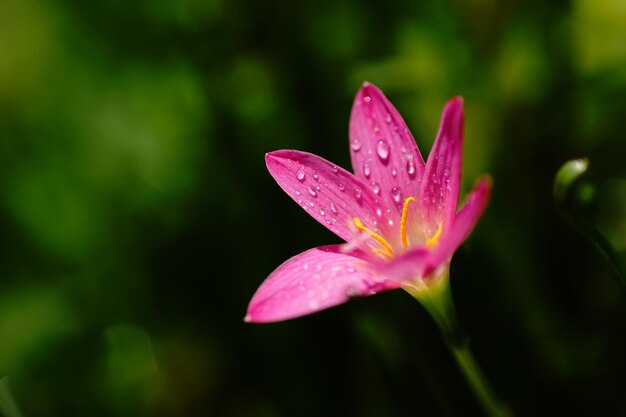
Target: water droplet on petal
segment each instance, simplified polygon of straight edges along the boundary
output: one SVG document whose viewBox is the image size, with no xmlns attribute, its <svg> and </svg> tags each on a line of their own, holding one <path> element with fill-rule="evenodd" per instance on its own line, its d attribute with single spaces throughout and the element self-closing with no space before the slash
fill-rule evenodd
<svg viewBox="0 0 626 417">
<path fill-rule="evenodd" d="M 346 267 L 346 271 L 349 273 L 354 273 L 356 270 L 354 266 L 350 265 L 349 265 Z"/>
<path fill-rule="evenodd" d="M 305 172 L 303 168 L 299 168 L 296 174 L 296 178 L 301 182 L 303 182 L 305 179 Z"/>
<path fill-rule="evenodd" d="M 338 171 L 338 167 L 335 165 L 332 166 L 332 171 L 335 173 L 339 172 Z"/>
<path fill-rule="evenodd" d="M 320 209 L 319 212 L 321 216 L 325 216 L 326 213 L 324 209 Z"/>
<path fill-rule="evenodd" d="M 319 182 L 320 181 L 319 176 L 317 173 L 314 173 L 313 176 L 314 179 Z"/>
<path fill-rule="evenodd" d="M 378 207 L 376 209 L 376 215 L 379 217 L 381 217 L 383 213 L 382 214 L 382 210 Z"/>
<path fill-rule="evenodd" d="M 371 101 L 371 97 L 369 96 L 364 96 L 363 100 L 367 103 L 369 103 Z"/>
<path fill-rule="evenodd" d="M 331 201 L 330 206 L 330 208 L 333 213 L 336 214 L 338 213 L 338 211 L 335 205 Z"/>
<path fill-rule="evenodd" d="M 395 203 L 400 203 L 402 198 L 401 191 L 398 187 L 393 187 L 391 191 L 391 195 Z"/>
<path fill-rule="evenodd" d="M 385 119 L 387 123 L 391 123 L 392 122 L 392 118 L 390 113 L 387 113 L 386 117 L 385 118 Z"/>
<path fill-rule="evenodd" d="M 356 200 L 360 200 L 361 199 L 362 193 L 361 189 L 357 187 L 354 191 Z"/>
<path fill-rule="evenodd" d="M 388 160 L 389 156 L 390 149 L 389 145 L 387 141 L 383 139 L 380 139 L 377 144 L 377 154 L 382 161 L 384 162 Z"/>
<path fill-rule="evenodd" d="M 395 167 L 392 167 L 391 172 L 392 176 L 395 177 L 396 177 L 397 173 L 397 171 Z"/>
<path fill-rule="evenodd" d="M 358 152 L 361 148 L 361 143 L 359 139 L 355 137 L 355 138 L 352 139 L 350 144 L 351 148 L 354 152 Z"/>
<path fill-rule="evenodd" d="M 406 169 L 408 174 L 408 175 L 412 177 L 414 176 L 416 171 L 414 162 L 413 161 L 412 157 L 408 158 L 407 159 Z"/>
<path fill-rule="evenodd" d="M 377 182 L 373 181 L 371 184 L 373 192 L 378 195 L 379 195 L 380 191 L 380 186 Z"/>
<path fill-rule="evenodd" d="M 374 124 L 373 127 L 373 129 L 374 133 L 378 133 L 380 130 L 380 128 L 378 124 Z"/>
<path fill-rule="evenodd" d="M 338 186 L 339 190 L 343 192 L 345 189 L 345 185 L 343 183 L 339 183 Z"/>
<path fill-rule="evenodd" d="M 316 191 L 313 187 L 309 186 L 308 188 L 308 192 L 312 197 L 316 197 L 317 196 L 317 192 Z"/>
<path fill-rule="evenodd" d="M 304 263 L 303 265 L 303 269 L 306 270 L 310 269 L 309 268 L 309 264 L 308 263 Z"/>
<path fill-rule="evenodd" d="M 366 161 L 363 165 L 363 173 L 366 178 L 369 178 L 371 174 L 371 170 L 369 165 Z"/>
</svg>

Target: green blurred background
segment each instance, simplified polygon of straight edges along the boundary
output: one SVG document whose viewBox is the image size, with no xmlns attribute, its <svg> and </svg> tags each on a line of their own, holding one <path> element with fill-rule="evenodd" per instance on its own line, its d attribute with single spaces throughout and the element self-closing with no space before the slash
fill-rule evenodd
<svg viewBox="0 0 626 417">
<path fill-rule="evenodd" d="M 302 319 L 271 325 L 243 324 L 246 305 L 258 285 L 283 260 L 310 247 L 338 241 L 286 197 L 265 170 L 263 153 L 280 148 L 306 149 L 348 168 L 347 129 L 352 98 L 364 79 L 377 84 L 399 108 L 425 155 L 433 142 L 442 105 L 455 93 L 466 97 L 465 191 L 481 172 L 491 172 L 495 185 L 491 206 L 471 238 L 454 257 L 451 280 L 455 301 L 474 351 L 498 394 L 520 415 L 626 415 L 626 305 L 606 263 L 581 236 L 558 216 L 552 197 L 552 179 L 560 164 L 573 157 L 590 156 L 595 222 L 624 261 L 626 249 L 626 1 L 564 0 L 553 1 L 437 0 L 360 3 L 348 0 L 310 2 L 222 0 L 84 1 L 2 0 L 0 8 L 0 411 L 5 417 L 72 416 L 479 416 L 476 403 L 426 311 L 401 290 L 363 299 Z"/>
</svg>

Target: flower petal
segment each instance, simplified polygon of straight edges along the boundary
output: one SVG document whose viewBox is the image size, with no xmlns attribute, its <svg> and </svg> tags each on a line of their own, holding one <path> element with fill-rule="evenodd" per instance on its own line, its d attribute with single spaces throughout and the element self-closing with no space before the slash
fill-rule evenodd
<svg viewBox="0 0 626 417">
<path fill-rule="evenodd" d="M 356 296 L 369 296 L 381 291 L 397 288 L 398 284 L 389 282 L 374 271 L 370 262 L 360 257 L 342 253 L 338 244 L 322 247 L 314 248 L 293 257 L 277 268 L 262 284 L 253 296 L 248 308 L 245 322 L 274 322 L 298 317 L 341 304 Z"/>
<path fill-rule="evenodd" d="M 463 100 L 459 97 L 455 97 L 446 104 L 442 113 L 439 131 L 427 161 L 418 201 L 419 223 L 423 227 L 431 230 L 424 230 L 427 236 L 432 235 L 441 223 L 444 232 L 450 228 L 457 208 L 462 166 L 463 118 Z"/>
<path fill-rule="evenodd" d="M 491 193 L 492 181 L 489 176 L 485 176 L 478 179 L 473 191 L 467 195 L 465 203 L 454 219 L 451 229 L 442 237 L 439 245 L 435 247 L 434 256 L 432 260 L 434 264 L 445 262 L 449 260 L 461 244 L 466 240 L 486 209 Z"/>
<path fill-rule="evenodd" d="M 268 170 L 283 190 L 314 218 L 341 238 L 347 241 L 354 239 L 356 232 L 354 224 L 354 218 L 360 219 L 364 226 L 371 230 L 387 234 L 389 227 L 385 217 L 388 212 L 383 201 L 376 195 L 359 179 L 347 171 L 314 154 L 292 150 L 281 150 L 266 154 L 266 163 Z"/>
<path fill-rule="evenodd" d="M 415 196 L 420 183 L 424 169 L 424 161 L 408 128 L 399 113 L 378 88 L 369 83 L 365 83 L 356 96 L 352 109 L 349 132 L 351 157 L 354 173 L 369 185 L 373 191 L 380 195 L 387 205 L 392 208 L 397 217 L 401 214 L 404 200 L 410 196 Z"/>
<path fill-rule="evenodd" d="M 465 204 L 456 216 L 449 231 L 443 235 L 439 243 L 432 250 L 423 247 L 408 251 L 401 256 L 378 266 L 377 270 L 392 280 L 400 282 L 414 279 L 419 277 L 425 279 L 429 277 L 443 265 L 449 263 L 454 253 L 469 235 L 482 215 L 489 201 L 492 181 L 488 176 L 479 179 L 473 191 L 468 194 Z"/>
</svg>

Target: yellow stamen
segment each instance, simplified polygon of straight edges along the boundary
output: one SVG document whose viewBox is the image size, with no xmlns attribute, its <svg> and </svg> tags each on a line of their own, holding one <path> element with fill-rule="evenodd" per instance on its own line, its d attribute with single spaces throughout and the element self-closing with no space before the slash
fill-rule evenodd
<svg viewBox="0 0 626 417">
<path fill-rule="evenodd" d="M 386 256 L 392 257 L 393 251 L 391 246 L 382 236 L 372 231 L 363 225 L 360 219 L 354 217 L 353 221 L 358 230 L 362 231 L 368 234 L 379 243 L 386 249 Z"/>
<path fill-rule="evenodd" d="M 402 244 L 405 249 L 408 245 L 407 232 L 406 227 L 408 216 L 408 207 L 410 203 L 416 200 L 412 197 L 408 197 L 404 202 L 401 218 L 400 231 Z"/>
<path fill-rule="evenodd" d="M 374 249 L 373 248 L 372 253 L 374 253 L 382 255 L 388 259 L 389 259 L 393 258 L 393 254 L 388 252 L 385 250 L 378 249 Z"/>
<path fill-rule="evenodd" d="M 425 244 L 425 246 L 429 248 L 436 245 L 442 233 L 442 231 L 443 223 L 438 223 L 438 228 L 436 232 Z"/>
</svg>

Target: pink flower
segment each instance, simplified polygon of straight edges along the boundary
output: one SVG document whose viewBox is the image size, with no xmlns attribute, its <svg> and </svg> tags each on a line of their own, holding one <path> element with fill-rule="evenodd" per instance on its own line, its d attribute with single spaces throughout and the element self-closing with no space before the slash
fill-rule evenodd
<svg viewBox="0 0 626 417">
<path fill-rule="evenodd" d="M 444 107 L 438 134 L 428 159 L 425 164 L 409 130 L 398 112 L 377 87 L 365 82 L 354 100 L 350 123 L 350 148 L 354 175 L 314 154 L 292 150 L 277 151 L 266 154 L 266 165 L 279 186 L 310 215 L 346 242 L 342 245 L 332 245 L 314 248 L 292 257 L 280 266 L 262 283 L 250 302 L 245 320 L 249 322 L 274 322 L 302 316 L 343 303 L 355 296 L 366 296 L 390 289 L 403 288 L 415 295 L 424 293 L 447 284 L 448 269 L 453 254 L 470 233 L 485 209 L 490 195 L 491 182 L 488 176 L 479 180 L 461 209 L 457 211 L 461 173 L 463 132 L 463 100 L 459 97 L 452 98 Z"/>
</svg>

